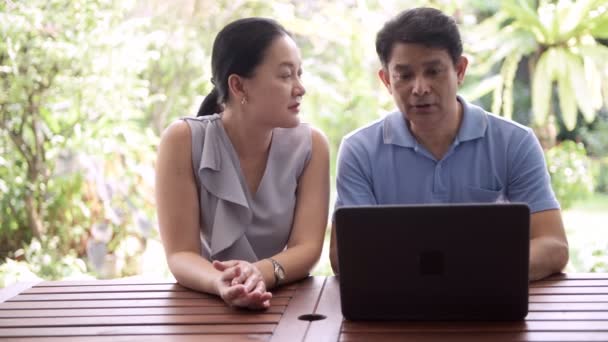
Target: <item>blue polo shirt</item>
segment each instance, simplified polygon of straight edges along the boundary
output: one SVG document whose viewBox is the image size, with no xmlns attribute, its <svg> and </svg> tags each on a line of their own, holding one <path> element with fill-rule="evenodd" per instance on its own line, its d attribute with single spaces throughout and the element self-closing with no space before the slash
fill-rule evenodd
<svg viewBox="0 0 608 342">
<path fill-rule="evenodd" d="M 550 184 L 550 180 L 541 146 L 531 129 L 487 112 L 459 97 L 458 99 L 463 106 L 463 116 L 458 133 L 448 151 L 441 160 L 437 160 L 426 148 L 418 143 L 409 130 L 401 111 L 394 112 L 381 119 L 351 133 L 342 140 L 338 157 L 336 209 L 342 206 L 388 204 L 457 203 L 522 202 L 529 204 L 531 212 L 560 208 Z"/>
</svg>

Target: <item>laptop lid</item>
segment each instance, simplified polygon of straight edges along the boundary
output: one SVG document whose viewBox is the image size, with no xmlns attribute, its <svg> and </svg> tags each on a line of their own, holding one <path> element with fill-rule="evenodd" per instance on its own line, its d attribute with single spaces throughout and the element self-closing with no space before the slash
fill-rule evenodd
<svg viewBox="0 0 608 342">
<path fill-rule="evenodd" d="M 528 311 L 529 230 L 530 211 L 525 203 L 493 204 L 408 205 L 343 207 L 335 211 L 335 226 L 337 239 L 341 303 L 344 317 L 351 320 L 519 320 L 524 318 Z"/>
</svg>

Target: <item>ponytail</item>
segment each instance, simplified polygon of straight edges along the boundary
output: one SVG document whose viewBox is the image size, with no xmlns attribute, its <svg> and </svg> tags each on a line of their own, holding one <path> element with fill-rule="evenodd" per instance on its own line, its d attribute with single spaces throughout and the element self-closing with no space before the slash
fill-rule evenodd
<svg viewBox="0 0 608 342">
<path fill-rule="evenodd" d="M 219 103 L 219 96 L 218 91 L 215 86 L 210 93 L 205 97 L 198 111 L 197 116 L 202 116 L 211 115 L 216 113 L 220 113 L 222 110 L 221 106 Z"/>
</svg>

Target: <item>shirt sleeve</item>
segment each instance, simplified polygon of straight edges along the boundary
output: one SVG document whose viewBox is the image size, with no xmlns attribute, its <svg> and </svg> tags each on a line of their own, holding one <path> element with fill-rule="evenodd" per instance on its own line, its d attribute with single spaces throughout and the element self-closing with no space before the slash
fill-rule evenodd
<svg viewBox="0 0 608 342">
<path fill-rule="evenodd" d="M 335 203 L 334 210 L 344 206 L 369 205 L 376 205 L 377 201 L 373 191 L 373 187 L 371 177 L 371 168 L 367 151 L 363 146 L 357 145 L 347 139 L 343 139 L 338 154 L 338 159 L 336 181 L 337 198 Z"/>
<path fill-rule="evenodd" d="M 542 148 L 538 140 L 532 131 L 528 130 L 526 134 L 513 151 L 510 157 L 510 165 L 512 165 L 509 175 L 509 180 L 507 196 L 511 202 L 522 202 L 527 203 L 532 213 L 547 210 L 560 208 L 559 204 L 553 191 L 551 185 L 551 180 L 547 168 Z"/>
</svg>

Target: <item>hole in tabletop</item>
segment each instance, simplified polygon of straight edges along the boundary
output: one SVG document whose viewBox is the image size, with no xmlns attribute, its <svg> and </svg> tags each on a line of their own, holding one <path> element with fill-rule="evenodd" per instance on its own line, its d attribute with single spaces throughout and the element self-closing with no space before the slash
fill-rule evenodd
<svg viewBox="0 0 608 342">
<path fill-rule="evenodd" d="M 310 321 L 316 321 L 326 319 L 326 317 L 325 315 L 317 314 L 305 314 L 298 317 L 299 320 Z"/>
</svg>

